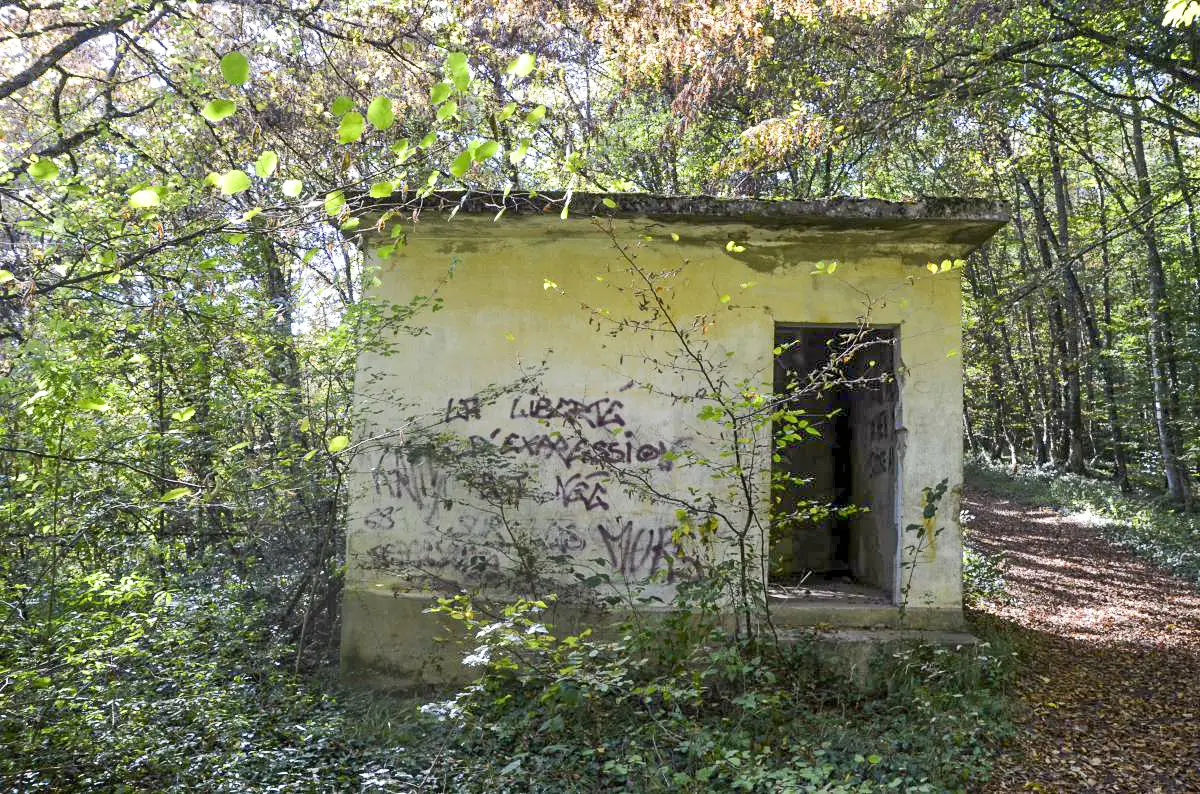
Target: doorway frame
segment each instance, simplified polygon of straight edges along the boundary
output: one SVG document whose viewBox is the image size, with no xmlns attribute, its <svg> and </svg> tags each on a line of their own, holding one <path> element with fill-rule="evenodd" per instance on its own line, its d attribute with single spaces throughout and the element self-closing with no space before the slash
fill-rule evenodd
<svg viewBox="0 0 1200 794">
<path fill-rule="evenodd" d="M 895 466 L 891 480 L 893 495 L 890 521 L 893 528 L 895 541 L 892 550 L 892 579 L 890 588 L 879 588 L 893 607 L 900 605 L 903 568 L 904 529 L 902 525 L 904 509 L 904 454 L 907 440 L 903 417 L 904 405 L 901 350 L 902 342 L 902 323 L 858 323 L 852 324 L 833 322 L 787 322 L 772 320 L 771 350 L 778 346 L 776 341 L 780 332 L 793 331 L 843 329 L 850 331 L 860 329 L 884 331 L 891 333 L 893 349 L 891 370 L 895 391 L 895 402 L 892 412 L 892 446 L 895 457 Z M 772 351 L 770 378 L 773 391 L 776 357 Z M 772 423 L 771 444 L 774 438 L 774 423 Z M 774 462 L 769 473 L 774 477 Z M 768 488 L 768 499 L 773 498 Z M 773 461 L 773 445 L 771 451 Z"/>
</svg>

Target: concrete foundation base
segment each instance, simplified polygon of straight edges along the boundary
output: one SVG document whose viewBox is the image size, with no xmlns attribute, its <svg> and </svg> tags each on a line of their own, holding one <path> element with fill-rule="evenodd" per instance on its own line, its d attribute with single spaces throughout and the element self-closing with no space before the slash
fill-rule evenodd
<svg viewBox="0 0 1200 794">
<path fill-rule="evenodd" d="M 880 659 L 919 645 L 931 645 L 973 657 L 982 642 L 973 635 L 965 632 L 906 629 L 839 629 L 824 631 L 794 629 L 777 632 L 781 642 L 815 642 L 821 652 L 822 658 L 831 670 L 841 674 L 851 683 L 862 687 L 868 682 L 873 664 Z"/>
<path fill-rule="evenodd" d="M 341 648 L 341 669 L 344 680 L 350 684 L 409 691 L 428 690 L 467 679 L 470 675 L 460 662 L 467 651 L 460 631 L 445 617 L 424 612 L 433 604 L 431 598 L 348 589 L 343 592 Z"/>
<path fill-rule="evenodd" d="M 939 631 L 960 631 L 965 625 L 961 609 L 913 607 L 903 610 L 894 604 L 830 600 L 832 601 L 776 602 L 771 603 L 771 620 L 777 629 L 824 627 L 862 629 L 909 629 Z"/>
<path fill-rule="evenodd" d="M 427 614 L 432 598 L 419 594 L 397 594 L 349 589 L 343 594 L 342 672 L 347 683 L 408 691 L 433 691 L 470 680 L 475 672 L 463 666 L 460 660 L 475 647 L 472 639 L 441 615 Z M 777 636 L 784 642 L 816 642 L 831 669 L 845 674 L 846 680 L 859 684 L 865 683 L 872 660 L 880 653 L 892 653 L 915 644 L 931 644 L 972 653 L 980 642 L 973 635 L 962 632 L 962 613 L 956 610 L 908 609 L 902 618 L 896 606 L 827 602 L 772 606 L 772 622 Z M 598 637 L 619 620 L 610 613 L 603 616 L 559 603 L 543 616 L 561 634 L 577 632 L 588 625 L 596 629 Z M 643 616 L 650 621 L 663 614 L 649 610 Z"/>
</svg>

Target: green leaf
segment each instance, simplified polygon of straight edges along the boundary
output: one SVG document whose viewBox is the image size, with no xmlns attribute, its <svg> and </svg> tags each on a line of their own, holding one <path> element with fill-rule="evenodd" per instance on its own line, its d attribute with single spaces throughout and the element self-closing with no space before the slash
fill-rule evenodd
<svg viewBox="0 0 1200 794">
<path fill-rule="evenodd" d="M 39 181 L 45 181 L 52 180 L 58 176 L 59 172 L 58 166 L 49 158 L 40 158 L 34 162 L 29 166 L 28 173 L 35 179 Z"/>
<path fill-rule="evenodd" d="M 440 104 L 450 97 L 454 86 L 448 82 L 443 81 L 436 84 L 431 88 L 431 102 L 436 105 Z"/>
<path fill-rule="evenodd" d="M 437 138 L 436 134 L 434 132 L 430 132 L 423 137 L 419 144 L 419 148 L 428 148 L 436 142 Z"/>
<path fill-rule="evenodd" d="M 525 157 L 528 151 L 530 144 L 530 140 L 527 138 L 523 138 L 519 143 L 516 149 L 510 152 L 509 159 L 511 164 L 515 165 L 521 162 Z"/>
<path fill-rule="evenodd" d="M 173 501 L 192 494 L 192 490 L 187 487 L 177 487 L 166 492 L 160 497 L 160 501 L 165 502 Z"/>
<path fill-rule="evenodd" d="M 129 198 L 129 203 L 133 208 L 142 209 L 160 206 L 160 198 L 158 192 L 152 188 L 144 188 L 133 193 Z"/>
<path fill-rule="evenodd" d="M 376 129 L 381 131 L 386 130 L 393 126 L 395 118 L 391 100 L 386 97 L 380 96 L 373 99 L 368 107 L 367 114 L 367 119 Z"/>
<path fill-rule="evenodd" d="M 282 183 L 281 190 L 285 196 L 293 198 L 299 196 L 303 188 L 303 184 L 301 180 L 295 179 L 287 179 Z"/>
<path fill-rule="evenodd" d="M 349 446 L 350 440 L 347 435 L 340 435 L 334 437 L 328 442 L 327 449 L 331 454 L 335 454 L 343 450 Z"/>
<path fill-rule="evenodd" d="M 0 269 L 0 284 L 15 280 L 14 274 L 8 270 Z"/>
<path fill-rule="evenodd" d="M 104 412 L 108 411 L 110 407 L 107 403 L 97 398 L 82 398 L 77 402 L 78 407 L 85 410 Z"/>
<path fill-rule="evenodd" d="M 468 150 L 461 153 L 454 159 L 449 168 L 451 174 L 457 178 L 462 178 L 472 164 L 473 160 L 472 153 Z"/>
<path fill-rule="evenodd" d="M 375 182 L 370 188 L 369 193 L 370 197 L 375 198 L 385 198 L 393 194 L 394 188 L 393 183 L 389 181 Z"/>
<path fill-rule="evenodd" d="M 604 206 L 611 209 L 617 209 L 617 203 L 612 199 L 608 197 L 604 197 L 601 201 Z"/>
<path fill-rule="evenodd" d="M 460 91 L 465 91 L 468 87 L 470 83 L 471 77 L 466 54 L 461 52 L 452 52 L 447 56 L 446 63 L 446 67 L 456 88 Z"/>
<path fill-rule="evenodd" d="M 482 161 L 491 158 L 499 151 L 499 142 L 492 140 L 488 140 L 480 145 L 475 149 L 474 156 L 475 160 Z"/>
<path fill-rule="evenodd" d="M 336 116 L 340 116 L 351 110 L 354 106 L 354 102 L 350 97 L 343 95 L 339 95 L 334 100 L 330 107 L 330 112 Z"/>
<path fill-rule="evenodd" d="M 457 111 L 458 106 L 456 101 L 450 100 L 440 106 L 435 114 L 438 121 L 443 121 L 453 116 Z"/>
<path fill-rule="evenodd" d="M 1163 25 L 1167 27 L 1181 27 L 1190 25 L 1200 14 L 1200 3 L 1195 0 L 1168 0 L 1164 10 Z"/>
<path fill-rule="evenodd" d="M 524 77 L 531 73 L 535 66 L 536 60 L 535 55 L 528 53 L 521 53 L 516 59 L 509 63 L 505 72 L 519 78 Z"/>
<path fill-rule="evenodd" d="M 498 112 L 496 118 L 498 122 L 504 122 L 514 114 L 517 108 L 517 103 L 513 102 L 509 102 Z"/>
<path fill-rule="evenodd" d="M 249 78 L 249 62 L 245 55 L 237 51 L 226 54 L 220 61 L 220 69 L 224 78 L 228 83 L 238 86 L 243 85 Z"/>
<path fill-rule="evenodd" d="M 364 118 L 362 114 L 353 111 L 346 113 L 342 118 L 338 130 L 338 139 L 340 143 L 345 144 L 354 142 L 359 140 L 363 134 L 364 124 Z"/>
<path fill-rule="evenodd" d="M 539 124 L 546 115 L 547 109 L 544 105 L 538 105 L 525 116 L 526 123 L 535 126 Z"/>
<path fill-rule="evenodd" d="M 232 195 L 243 191 L 249 188 L 251 183 L 249 175 L 244 171 L 240 169 L 234 169 L 220 175 L 218 182 L 221 193 L 228 195 Z"/>
<path fill-rule="evenodd" d="M 345 206 L 345 198 L 343 192 L 339 190 L 328 193 L 325 198 L 324 203 L 324 208 L 328 215 L 336 215 Z"/>
<path fill-rule="evenodd" d="M 214 99 L 207 103 L 201 110 L 201 115 L 207 120 L 212 123 L 218 123 L 224 119 L 234 114 L 237 108 L 236 104 L 232 101 L 224 99 Z"/>
<path fill-rule="evenodd" d="M 255 170 L 257 175 L 261 178 L 268 178 L 273 175 L 278 165 L 278 155 L 272 150 L 266 150 L 260 154 L 255 163 Z"/>
<path fill-rule="evenodd" d="M 191 419 L 195 414 L 195 408 L 190 406 L 180 410 L 172 412 L 171 417 L 176 421 L 185 422 Z"/>
</svg>

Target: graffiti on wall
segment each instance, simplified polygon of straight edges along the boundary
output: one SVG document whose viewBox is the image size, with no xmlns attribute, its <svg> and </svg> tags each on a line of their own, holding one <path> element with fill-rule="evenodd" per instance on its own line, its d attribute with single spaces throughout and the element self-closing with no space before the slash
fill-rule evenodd
<svg viewBox="0 0 1200 794">
<path fill-rule="evenodd" d="M 888 474 L 893 471 L 895 463 L 895 450 L 892 438 L 893 411 L 890 406 L 877 412 L 868 422 L 868 446 L 866 456 L 866 467 L 868 477 L 873 478 Z"/>
<path fill-rule="evenodd" d="M 401 447 L 384 447 L 371 470 L 373 488 L 377 496 L 385 496 L 399 504 L 410 504 L 420 513 L 422 520 L 431 524 L 437 522 L 444 508 L 449 509 L 450 503 L 448 490 L 451 478 L 428 459 L 410 459 Z"/>
<path fill-rule="evenodd" d="M 599 471 L 586 475 L 576 473 L 567 477 L 565 481 L 561 475 L 556 476 L 556 497 L 560 499 L 563 507 L 569 507 L 573 504 L 581 504 L 587 511 L 609 509 L 609 504 L 604 498 L 607 494 L 607 489 L 604 483 L 607 477 L 606 472 Z"/>
<path fill-rule="evenodd" d="M 598 524 L 596 530 L 605 548 L 610 566 L 619 573 L 628 578 L 654 575 L 665 569 L 667 581 L 672 582 L 679 578 L 689 578 L 688 573 L 697 573 L 693 568 L 693 563 L 674 540 L 675 526 L 640 525 L 634 521 L 617 518 L 610 521 Z"/>
<path fill-rule="evenodd" d="M 661 471 L 670 471 L 674 466 L 669 444 L 664 440 L 640 442 L 632 431 L 626 431 L 616 440 L 590 438 L 582 435 L 566 435 L 560 432 L 541 432 L 523 433 L 518 431 L 506 432 L 507 428 L 496 428 L 487 435 L 471 435 L 470 439 L 473 445 L 496 445 L 502 454 L 539 460 L 554 460 L 569 468 L 578 463 L 593 465 L 606 463 L 613 464 L 655 464 Z"/>
<path fill-rule="evenodd" d="M 587 559 L 603 561 L 604 567 L 627 578 L 647 578 L 660 576 L 669 583 L 694 577 L 699 571 L 697 563 L 674 540 L 675 527 L 648 520 L 622 518 L 618 516 L 593 523 L 551 519 L 535 536 L 521 539 L 548 553 L 583 560 L 589 551 L 594 553 Z M 448 578 L 458 574 L 470 574 L 480 579 L 502 571 L 504 561 L 515 554 L 515 543 L 498 518 L 474 515 L 449 535 L 430 533 L 416 538 L 387 541 L 371 547 L 365 554 L 370 568 L 395 572 L 415 572 Z"/>
<path fill-rule="evenodd" d="M 513 399 L 509 415 L 510 419 L 530 418 L 540 420 L 561 419 L 571 423 L 582 423 L 592 428 L 604 429 L 614 426 L 626 427 L 626 422 L 621 412 L 625 405 L 618 399 L 605 397 L 592 401 L 586 401 L 574 398 L 564 397 L 553 398 L 544 396 Z"/>
<path fill-rule="evenodd" d="M 546 553 L 580 559 L 590 551 L 626 578 L 664 577 L 669 581 L 694 574 L 697 568 L 672 540 L 674 525 L 658 517 L 622 518 L 612 514 L 624 505 L 638 509 L 614 482 L 613 468 L 632 467 L 651 474 L 672 472 L 682 440 L 641 436 L 624 401 L 611 397 L 591 399 L 533 394 L 516 397 L 504 406 L 489 405 L 475 397 L 447 397 L 441 416 L 446 424 L 461 423 L 471 450 L 495 454 L 516 466 L 534 467 L 543 486 L 541 502 L 571 516 L 528 521 L 537 525 L 537 537 L 525 538 Z M 405 448 L 385 448 L 374 461 L 370 472 L 376 505 L 363 517 L 363 526 L 375 535 L 405 537 L 377 544 L 365 554 L 368 566 L 382 570 L 423 572 L 453 580 L 456 574 L 485 574 L 502 570 L 513 555 L 514 536 L 506 522 L 471 509 L 454 498 L 455 476 L 429 459 L 409 459 Z"/>
</svg>

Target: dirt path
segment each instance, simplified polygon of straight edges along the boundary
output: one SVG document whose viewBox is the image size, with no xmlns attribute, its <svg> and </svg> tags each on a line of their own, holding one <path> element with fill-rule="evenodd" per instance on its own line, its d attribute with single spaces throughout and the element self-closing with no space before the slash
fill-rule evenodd
<svg viewBox="0 0 1200 794">
<path fill-rule="evenodd" d="M 1200 792 L 1200 595 L 1184 582 L 1103 541 L 1085 518 L 1024 506 L 977 490 L 968 492 L 963 507 L 977 517 L 971 522 L 971 543 L 984 552 L 1004 555 L 1010 565 L 1005 578 L 1013 604 L 988 604 L 984 612 L 1013 630 L 1019 651 L 1017 693 L 1025 706 L 1019 715 L 1017 743 L 999 761 L 998 779 L 988 791 L 1137 792 Z"/>
</svg>

